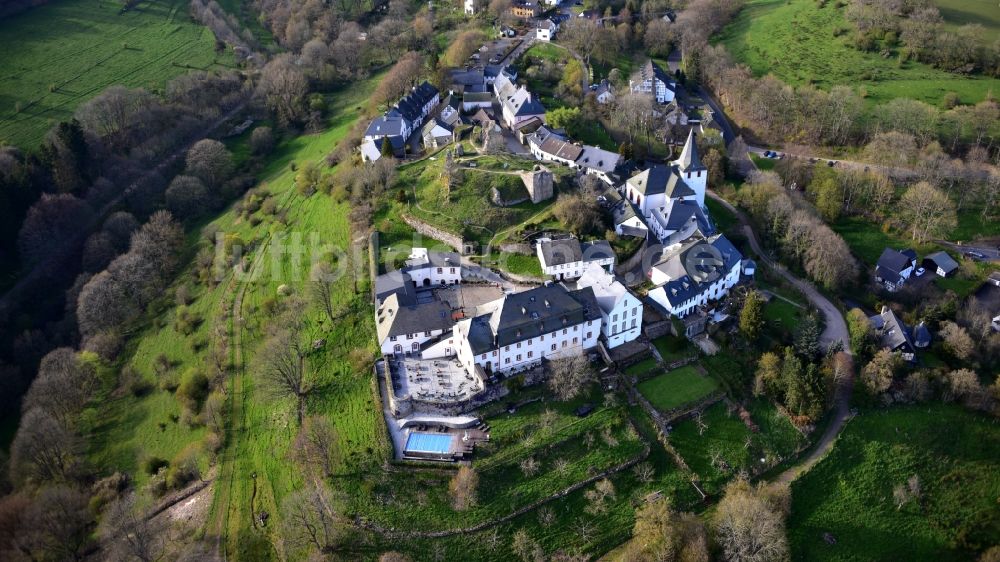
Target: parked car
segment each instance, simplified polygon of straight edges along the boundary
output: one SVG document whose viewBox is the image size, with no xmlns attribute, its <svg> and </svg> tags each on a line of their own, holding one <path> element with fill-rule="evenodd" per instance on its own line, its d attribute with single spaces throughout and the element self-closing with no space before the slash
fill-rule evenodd
<svg viewBox="0 0 1000 562">
<path fill-rule="evenodd" d="M 773 153 L 769 150 L 765 151 L 764 150 L 763 156 L 767 158 L 770 158 Z"/>
<path fill-rule="evenodd" d="M 980 252 L 976 251 L 966 251 L 963 255 L 968 258 L 978 261 L 986 260 L 986 256 Z"/>
<path fill-rule="evenodd" d="M 914 272 L 915 276 L 919 277 L 923 275 L 926 271 L 924 267 L 918 267 Z"/>
</svg>

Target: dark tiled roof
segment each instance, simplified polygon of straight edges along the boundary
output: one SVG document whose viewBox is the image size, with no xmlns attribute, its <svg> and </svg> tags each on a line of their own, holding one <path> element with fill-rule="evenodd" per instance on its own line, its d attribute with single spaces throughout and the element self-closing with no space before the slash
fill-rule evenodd
<svg viewBox="0 0 1000 562">
<path fill-rule="evenodd" d="M 677 162 L 679 167 L 682 172 L 697 171 L 703 171 L 707 169 L 702 163 L 699 157 L 697 146 L 694 139 L 694 128 L 692 127 L 689 131 L 688 137 Z"/>
<path fill-rule="evenodd" d="M 719 235 L 705 242 L 694 244 L 672 259 L 680 260 L 679 264 L 686 274 L 665 284 L 663 288 L 667 299 L 673 306 L 677 306 L 706 290 L 716 280 L 727 273 L 738 263 L 742 260 L 742 255 L 725 236 Z M 705 246 L 710 246 L 713 250 Z"/>
<path fill-rule="evenodd" d="M 379 307 L 376 314 L 377 330 L 380 341 L 392 336 L 397 336 L 437 330 L 449 330 L 453 324 L 450 306 L 440 301 L 436 301 L 424 304 L 403 304 L 396 293 L 386 298 Z"/>
<path fill-rule="evenodd" d="M 877 262 L 878 268 L 896 273 L 898 278 L 899 273 L 911 265 L 910 261 L 910 257 L 903 253 L 891 248 L 886 248 L 881 255 Z"/>
<path fill-rule="evenodd" d="M 640 193 L 647 196 L 665 193 L 668 181 L 672 173 L 671 169 L 664 165 L 655 165 L 631 177 L 627 182 L 631 185 Z"/>
<path fill-rule="evenodd" d="M 585 242 L 581 244 L 582 256 L 583 261 L 588 262 L 615 258 L 615 254 L 610 244 L 607 240 L 596 240 L 589 242 Z"/>
<path fill-rule="evenodd" d="M 560 285 L 550 284 L 519 293 L 507 295 L 499 307 L 490 317 L 490 326 L 496 338 L 496 346 L 504 346 L 554 331 L 560 328 L 575 325 L 593 318 L 593 313 L 600 314 L 591 290 L 589 296 L 595 310 L 589 310 L 590 302 L 586 306 Z"/>
<path fill-rule="evenodd" d="M 937 267 L 943 269 L 946 275 L 959 268 L 959 265 L 950 255 L 943 251 L 939 251 L 926 256 L 924 259 L 933 262 Z"/>
<path fill-rule="evenodd" d="M 377 301 L 380 303 L 393 294 L 400 294 L 400 304 L 411 304 L 415 302 L 415 288 L 411 278 L 408 274 L 399 270 L 380 275 L 375 278 L 375 293 Z"/>
<path fill-rule="evenodd" d="M 542 239 L 538 241 L 538 246 L 545 261 L 546 266 L 560 265 L 574 262 L 578 262 L 582 260 L 583 253 L 581 245 L 578 239 L 574 237 L 569 238 L 555 239 Z"/>
<path fill-rule="evenodd" d="M 651 80 L 654 78 L 666 84 L 669 88 L 672 82 L 670 78 L 664 70 L 660 66 L 650 59 L 640 69 L 640 75 L 643 80 Z"/>
<path fill-rule="evenodd" d="M 549 135 L 542 143 L 539 147 L 541 151 L 558 157 L 564 159 L 575 162 L 583 152 L 582 148 L 573 144 L 562 140 L 553 135 Z"/>
<path fill-rule="evenodd" d="M 896 351 L 902 351 L 908 353 L 914 352 L 914 346 L 908 329 L 902 321 L 892 310 L 886 307 L 880 315 L 877 315 L 881 322 L 881 327 L 876 327 L 880 340 L 881 347 Z"/>
</svg>

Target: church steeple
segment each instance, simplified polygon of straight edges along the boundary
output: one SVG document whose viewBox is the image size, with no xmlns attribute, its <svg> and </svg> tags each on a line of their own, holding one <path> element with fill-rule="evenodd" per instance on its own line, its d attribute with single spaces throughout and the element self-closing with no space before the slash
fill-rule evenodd
<svg viewBox="0 0 1000 562">
<path fill-rule="evenodd" d="M 694 138 L 694 130 L 693 127 L 689 130 L 689 134 L 680 156 L 676 162 L 681 172 L 695 172 L 708 170 L 700 160 Z"/>
</svg>

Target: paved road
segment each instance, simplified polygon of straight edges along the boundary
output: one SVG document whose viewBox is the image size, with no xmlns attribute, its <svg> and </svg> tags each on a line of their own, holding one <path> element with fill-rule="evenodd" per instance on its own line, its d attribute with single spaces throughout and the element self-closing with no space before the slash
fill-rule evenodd
<svg viewBox="0 0 1000 562">
<path fill-rule="evenodd" d="M 728 209 L 739 219 L 753 251 L 759 256 L 759 260 L 767 265 L 803 293 L 810 302 L 824 315 L 825 325 L 820 341 L 826 349 L 837 344 L 850 356 L 850 338 L 846 322 L 839 309 L 810 283 L 795 276 L 765 253 L 746 215 L 727 201 L 712 191 L 708 191 L 708 195 Z M 774 480 L 778 482 L 789 483 L 814 466 L 832 447 L 841 430 L 850 416 L 850 400 L 853 387 L 853 370 L 849 370 L 847 376 L 838 381 L 835 393 L 833 418 L 811 451 L 794 466 L 779 474 Z"/>
</svg>

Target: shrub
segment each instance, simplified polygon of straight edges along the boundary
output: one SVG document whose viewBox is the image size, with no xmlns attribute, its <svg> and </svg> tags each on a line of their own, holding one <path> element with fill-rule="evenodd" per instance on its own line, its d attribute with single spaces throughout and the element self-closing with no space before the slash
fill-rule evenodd
<svg viewBox="0 0 1000 562">
<path fill-rule="evenodd" d="M 179 306 L 175 314 L 174 329 L 179 333 L 186 335 L 191 335 L 197 328 L 200 324 L 201 320 L 199 316 L 191 311 L 187 306 Z"/>
<path fill-rule="evenodd" d="M 168 467 L 170 463 L 165 459 L 154 456 L 147 456 L 141 460 L 140 467 L 143 472 L 149 475 L 154 475 L 162 468 Z"/>
<path fill-rule="evenodd" d="M 196 413 L 199 409 L 201 404 L 207 396 L 209 391 L 209 382 L 207 376 L 199 369 L 195 368 L 191 368 L 184 373 L 176 390 L 176 397 L 180 401 L 189 409 Z"/>
<path fill-rule="evenodd" d="M 166 473 L 166 478 L 165 482 L 167 487 L 173 489 L 180 488 L 200 476 L 197 459 L 197 444 L 191 444 L 179 452 L 171 461 Z"/>
</svg>

